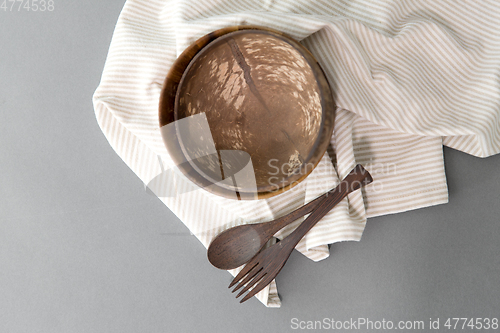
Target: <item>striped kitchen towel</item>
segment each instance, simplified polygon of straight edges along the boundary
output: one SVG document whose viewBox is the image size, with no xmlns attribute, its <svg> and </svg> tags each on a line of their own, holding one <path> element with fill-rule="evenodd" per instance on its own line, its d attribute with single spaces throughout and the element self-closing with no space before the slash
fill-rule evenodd
<svg viewBox="0 0 500 333">
<path fill-rule="evenodd" d="M 358 163 L 363 164 L 375 178 L 374 183 L 350 195 L 309 232 L 296 249 L 315 261 L 328 257 L 328 243 L 360 239 L 368 217 L 405 211 L 448 202 L 442 150 L 443 144 L 476 156 L 485 157 L 500 152 L 500 3 L 493 1 L 451 1 L 285 0 L 128 0 L 118 20 L 100 83 L 93 97 L 97 121 L 112 147 L 146 185 L 163 176 L 162 182 L 156 182 L 160 198 L 205 246 L 222 230 L 239 224 L 273 219 L 294 209 L 334 186 Z M 158 120 L 158 101 L 164 79 L 176 57 L 195 40 L 211 31 L 234 25 L 261 25 L 279 30 L 298 40 L 316 56 L 335 92 L 337 105 L 334 134 L 331 139 L 332 147 L 312 174 L 294 189 L 267 200 L 239 201 L 220 198 L 196 187 L 176 171 L 161 139 Z M 256 296 L 268 307 L 280 307 L 275 282 Z M 284 237 L 297 225 L 298 221 L 276 236 Z"/>
</svg>

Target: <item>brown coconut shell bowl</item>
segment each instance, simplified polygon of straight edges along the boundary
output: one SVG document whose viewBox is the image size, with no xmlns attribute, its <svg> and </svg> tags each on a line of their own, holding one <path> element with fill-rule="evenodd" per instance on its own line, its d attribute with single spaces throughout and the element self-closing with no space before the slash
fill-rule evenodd
<svg viewBox="0 0 500 333">
<path fill-rule="evenodd" d="M 333 131 L 335 106 L 330 86 L 320 66 L 312 54 L 300 43 L 280 32 L 269 28 L 253 26 L 234 26 L 215 31 L 200 38 L 185 50 L 174 63 L 167 76 L 162 89 L 159 106 L 159 121 L 164 142 L 171 157 L 183 174 L 198 186 L 223 197 L 237 199 L 265 199 L 281 193 L 295 186 L 307 177 L 317 165 L 326 151 Z M 176 121 L 204 114 L 212 137 L 200 138 L 204 142 L 214 142 L 216 152 L 205 158 L 193 159 L 186 156 L 190 146 L 190 139 L 184 139 L 178 127 L 174 126 Z M 254 171 L 256 187 L 239 186 L 233 175 L 247 164 L 249 159 Z M 221 153 L 228 151 L 240 152 L 242 157 L 237 162 L 222 166 Z M 190 137 L 197 133 L 197 129 L 190 129 Z"/>
</svg>

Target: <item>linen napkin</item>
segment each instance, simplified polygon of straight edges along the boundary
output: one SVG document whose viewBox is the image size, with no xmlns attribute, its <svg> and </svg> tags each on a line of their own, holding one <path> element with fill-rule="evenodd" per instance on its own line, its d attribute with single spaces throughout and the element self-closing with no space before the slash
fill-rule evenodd
<svg viewBox="0 0 500 333">
<path fill-rule="evenodd" d="M 274 1 L 228 0 L 128 0 L 118 19 L 101 80 L 93 98 L 97 121 L 114 150 L 145 184 L 154 185 L 154 191 L 206 247 L 219 232 L 238 224 L 271 220 L 289 212 L 333 187 L 359 162 L 370 172 L 375 182 L 349 196 L 319 222 L 296 247 L 300 252 L 315 261 L 328 257 L 328 243 L 360 239 L 368 217 L 405 211 L 447 202 L 448 198 L 442 151 L 442 144 L 476 156 L 485 157 L 500 152 L 500 79 L 500 48 L 500 7 L 495 1 L 378 1 L 278 0 Z M 214 30 L 229 26 L 246 24 L 265 26 L 279 30 L 298 40 L 312 52 L 322 67 L 334 91 L 338 107 L 330 149 L 313 173 L 294 189 L 267 200 L 241 201 L 220 198 L 196 187 L 175 169 L 161 138 L 158 121 L 158 101 L 164 79 L 176 57 L 196 39 Z M 268 307 L 280 307 L 275 282 L 255 296 Z M 276 235 L 281 238 L 292 231 L 298 222 Z"/>
</svg>

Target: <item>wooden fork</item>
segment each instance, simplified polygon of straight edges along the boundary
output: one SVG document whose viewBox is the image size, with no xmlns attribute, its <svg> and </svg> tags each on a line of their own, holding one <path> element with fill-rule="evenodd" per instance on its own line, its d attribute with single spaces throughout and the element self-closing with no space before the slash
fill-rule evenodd
<svg viewBox="0 0 500 333">
<path fill-rule="evenodd" d="M 232 292 L 234 292 L 244 286 L 244 288 L 237 294 L 236 299 L 249 290 L 251 290 L 241 299 L 240 303 L 244 302 L 266 287 L 277 275 L 285 264 L 291 253 L 298 243 L 312 227 L 349 193 L 358 189 L 374 181 L 368 171 L 358 164 L 330 194 L 320 202 L 315 210 L 289 235 L 282 240 L 262 251 L 253 257 L 233 280 L 228 287 L 230 288 L 238 283 Z"/>
</svg>

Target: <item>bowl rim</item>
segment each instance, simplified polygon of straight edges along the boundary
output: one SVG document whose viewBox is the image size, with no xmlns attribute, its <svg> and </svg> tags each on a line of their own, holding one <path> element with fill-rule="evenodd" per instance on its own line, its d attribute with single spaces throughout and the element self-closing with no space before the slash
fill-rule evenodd
<svg viewBox="0 0 500 333">
<path fill-rule="evenodd" d="M 159 106 L 159 122 L 160 128 L 174 122 L 177 118 L 177 110 L 179 95 L 179 88 L 184 80 L 186 74 L 197 59 L 207 50 L 209 46 L 221 37 L 230 34 L 239 34 L 249 30 L 274 36 L 289 44 L 301 54 L 311 68 L 320 92 L 321 110 L 321 121 L 316 139 L 310 150 L 308 155 L 296 173 L 286 178 L 286 184 L 281 186 L 271 185 L 258 187 L 257 193 L 253 192 L 236 191 L 235 197 L 235 189 L 220 183 L 209 181 L 203 176 L 189 163 L 176 163 L 183 160 L 181 144 L 176 135 L 167 138 L 161 130 L 162 138 L 167 149 L 172 158 L 184 175 L 197 185 L 214 194 L 228 198 L 236 199 L 266 199 L 282 193 L 294 187 L 304 180 L 316 167 L 327 149 L 333 130 L 333 122 L 335 107 L 331 88 L 321 67 L 316 59 L 308 49 L 294 39 L 279 31 L 267 27 L 244 25 L 246 26 L 232 26 L 216 30 L 198 39 L 182 52 L 172 65 L 164 81 L 161 92 Z"/>
</svg>

